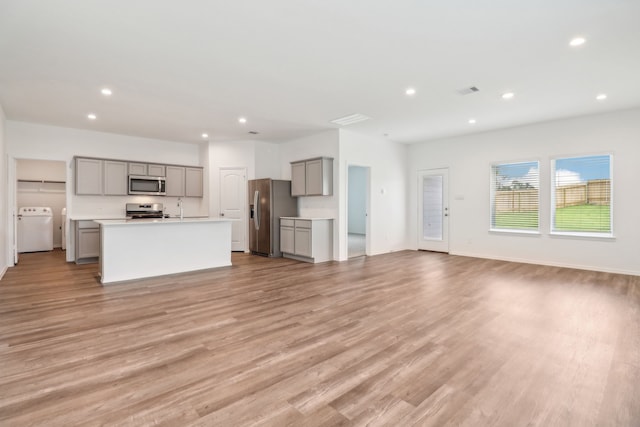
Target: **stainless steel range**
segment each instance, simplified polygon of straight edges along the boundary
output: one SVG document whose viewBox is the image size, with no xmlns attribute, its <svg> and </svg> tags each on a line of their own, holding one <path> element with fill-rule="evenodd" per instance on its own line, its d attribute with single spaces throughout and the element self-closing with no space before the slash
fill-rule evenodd
<svg viewBox="0 0 640 427">
<path fill-rule="evenodd" d="M 126 205 L 126 217 L 129 219 L 160 218 L 168 217 L 168 215 L 165 216 L 163 210 L 163 203 L 136 204 L 128 203 Z"/>
</svg>

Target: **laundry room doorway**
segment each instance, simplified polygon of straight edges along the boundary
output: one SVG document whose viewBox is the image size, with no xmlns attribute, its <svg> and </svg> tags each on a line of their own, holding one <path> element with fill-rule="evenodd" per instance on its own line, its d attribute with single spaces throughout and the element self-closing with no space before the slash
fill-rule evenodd
<svg viewBox="0 0 640 427">
<path fill-rule="evenodd" d="M 66 215 L 66 162 L 62 161 L 27 159 L 15 159 L 15 202 L 13 207 L 14 217 L 14 263 L 18 263 L 19 253 L 66 249 L 68 222 Z"/>
</svg>

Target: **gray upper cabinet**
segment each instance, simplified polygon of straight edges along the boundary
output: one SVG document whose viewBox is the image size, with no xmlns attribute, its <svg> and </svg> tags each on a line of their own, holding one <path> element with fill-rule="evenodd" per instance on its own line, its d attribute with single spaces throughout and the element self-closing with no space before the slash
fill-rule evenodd
<svg viewBox="0 0 640 427">
<path fill-rule="evenodd" d="M 182 197 L 185 196 L 185 167 L 173 166 L 166 166 L 166 196 Z"/>
<path fill-rule="evenodd" d="M 185 167 L 185 197 L 203 197 L 203 169 L 201 168 Z"/>
<path fill-rule="evenodd" d="M 104 160 L 104 195 L 128 195 L 127 162 Z"/>
<path fill-rule="evenodd" d="M 304 160 L 303 162 L 291 163 L 292 172 L 291 195 L 295 197 L 296 196 L 306 196 L 306 168 Z"/>
<path fill-rule="evenodd" d="M 145 163 L 129 163 L 128 166 L 128 171 L 129 175 L 147 176 L 147 164 Z"/>
<path fill-rule="evenodd" d="M 147 171 L 149 176 L 165 177 L 166 173 L 166 165 L 148 164 L 147 167 Z"/>
<path fill-rule="evenodd" d="M 130 175 L 157 177 L 165 177 L 166 183 L 166 196 L 183 197 L 197 197 L 202 198 L 204 194 L 204 175 L 202 167 L 194 166 L 184 166 L 157 164 L 151 164 L 139 162 L 129 162 L 122 160 L 76 157 L 74 161 L 75 167 L 75 191 L 77 195 L 111 195 L 124 196 L 128 195 L 128 179 Z"/>
<path fill-rule="evenodd" d="M 333 185 L 333 158 L 323 157 L 319 158 L 309 159 L 303 161 L 291 162 L 292 171 L 292 196 L 325 196 L 332 195 Z"/>
<path fill-rule="evenodd" d="M 85 158 L 75 158 L 75 186 L 77 195 L 103 195 L 103 169 L 104 161 L 99 159 Z"/>
<path fill-rule="evenodd" d="M 128 171 L 129 175 L 148 176 L 160 177 L 164 177 L 166 173 L 166 166 L 157 164 L 136 163 L 130 162 L 128 167 Z"/>
</svg>

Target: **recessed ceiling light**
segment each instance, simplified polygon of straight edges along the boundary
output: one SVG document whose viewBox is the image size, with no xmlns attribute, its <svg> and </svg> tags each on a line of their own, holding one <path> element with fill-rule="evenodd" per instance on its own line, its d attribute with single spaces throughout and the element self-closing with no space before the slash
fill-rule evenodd
<svg viewBox="0 0 640 427">
<path fill-rule="evenodd" d="M 206 133 L 202 133 L 202 135 L 201 135 L 203 139 L 205 139 L 209 137 L 210 136 Z"/>
<path fill-rule="evenodd" d="M 502 93 L 502 98 L 505 99 L 511 99 L 516 95 L 512 92 L 508 92 L 503 94 Z"/>
<path fill-rule="evenodd" d="M 476 123 L 476 119 L 471 118 L 471 119 L 468 120 L 469 125 L 470 124 L 474 124 Z"/>
<path fill-rule="evenodd" d="M 407 88 L 405 92 L 407 96 L 412 96 L 416 94 L 416 90 L 417 89 L 409 87 L 411 88 Z"/>
<path fill-rule="evenodd" d="M 238 122 L 242 124 L 245 124 L 247 121 L 248 120 L 244 117 L 240 117 L 239 119 L 238 117 Z"/>
<path fill-rule="evenodd" d="M 87 116 L 88 119 L 92 120 L 96 120 L 97 118 L 97 116 L 95 114 L 91 113 L 90 112 Z"/>
<path fill-rule="evenodd" d="M 581 37 L 576 37 L 571 40 L 569 44 L 570 46 L 575 47 L 583 45 L 586 41 L 587 40 Z"/>
<path fill-rule="evenodd" d="M 607 99 L 607 95 L 605 94 L 600 94 L 596 96 L 596 100 L 601 101 Z"/>
<path fill-rule="evenodd" d="M 108 96 L 112 95 L 112 90 L 108 88 L 103 88 L 102 90 L 101 88 L 101 92 L 104 96 Z"/>
</svg>

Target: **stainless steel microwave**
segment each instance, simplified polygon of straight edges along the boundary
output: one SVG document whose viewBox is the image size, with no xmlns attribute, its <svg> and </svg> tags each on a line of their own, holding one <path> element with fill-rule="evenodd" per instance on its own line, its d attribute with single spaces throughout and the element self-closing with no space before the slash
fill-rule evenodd
<svg viewBox="0 0 640 427">
<path fill-rule="evenodd" d="M 129 179 L 128 194 L 133 195 L 166 195 L 166 181 L 165 177 L 138 176 L 134 175 L 129 175 Z"/>
</svg>

